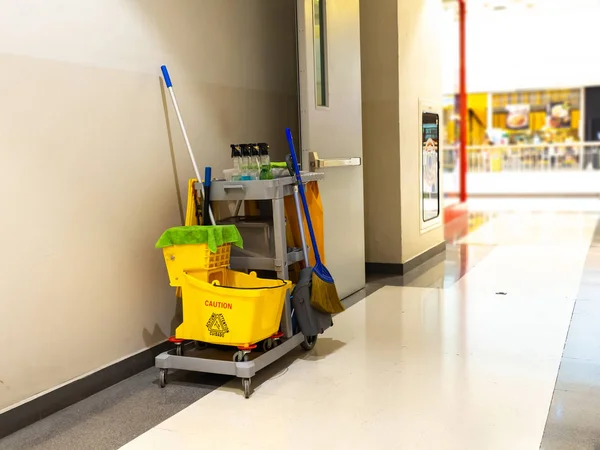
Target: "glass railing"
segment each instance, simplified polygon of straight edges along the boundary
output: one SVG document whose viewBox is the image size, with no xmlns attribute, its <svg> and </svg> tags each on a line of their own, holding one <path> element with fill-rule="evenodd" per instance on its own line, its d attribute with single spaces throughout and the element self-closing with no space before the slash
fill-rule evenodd
<svg viewBox="0 0 600 450">
<path fill-rule="evenodd" d="M 589 171 L 600 170 L 600 142 L 577 142 L 578 143 L 543 144 L 529 145 L 525 144 L 513 145 L 471 146 L 467 148 L 468 172 L 529 172 L 552 171 Z M 445 172 L 454 172 L 458 170 L 458 146 L 443 147 L 443 167 Z"/>
</svg>

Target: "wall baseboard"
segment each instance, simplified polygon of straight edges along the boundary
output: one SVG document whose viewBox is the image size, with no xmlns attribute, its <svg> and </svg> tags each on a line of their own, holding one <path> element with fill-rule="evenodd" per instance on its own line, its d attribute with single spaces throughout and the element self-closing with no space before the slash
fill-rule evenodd
<svg viewBox="0 0 600 450">
<path fill-rule="evenodd" d="M 173 344 L 165 342 L 104 368 L 85 377 L 72 382 L 38 397 L 0 414 L 0 439 L 11 434 L 105 389 L 145 370 L 153 366 L 155 357 L 159 354 L 171 348 Z"/>
<path fill-rule="evenodd" d="M 404 275 L 414 269 L 446 250 L 446 243 L 444 240 L 443 242 L 435 246 L 423 253 L 404 263 L 376 263 L 366 262 L 366 273 L 369 275 Z"/>
</svg>

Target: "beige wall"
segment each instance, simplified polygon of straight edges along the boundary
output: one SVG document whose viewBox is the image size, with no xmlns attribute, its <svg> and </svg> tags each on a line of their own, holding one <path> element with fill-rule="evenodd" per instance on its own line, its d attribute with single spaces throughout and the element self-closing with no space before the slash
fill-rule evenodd
<svg viewBox="0 0 600 450">
<path fill-rule="evenodd" d="M 442 226 L 422 234 L 420 223 L 421 212 L 420 208 L 421 196 L 419 188 L 420 178 L 421 131 L 419 127 L 419 97 L 441 103 L 442 94 L 441 37 L 440 28 L 434 24 L 441 23 L 443 13 L 441 0 L 398 0 L 399 58 L 399 92 L 401 180 L 402 252 L 402 263 L 410 260 L 442 242 L 444 238 Z M 443 208 L 443 194 L 439 202 Z M 439 181 L 443 180 L 442 172 Z"/>
<path fill-rule="evenodd" d="M 365 213 L 366 262 L 392 263 L 399 262 L 401 255 L 401 213 L 400 190 L 399 116 L 398 103 L 399 94 L 398 71 L 398 47 L 397 0 L 380 0 L 376 2 L 360 1 L 361 41 L 363 145 Z"/>
<path fill-rule="evenodd" d="M 199 165 L 212 165 L 214 175 L 230 164 L 228 144 L 235 142 L 268 141 L 279 156 L 285 153 L 284 127 L 297 124 L 294 16 L 294 0 L 156 0 L 81 2 L 73 0 L 6 0 L 0 18 L 0 181 L 4 259 L 0 263 L 0 341 L 5 343 L 0 368 L 0 410 L 163 341 L 172 331 L 175 314 L 174 290 L 169 286 L 161 255 L 153 246 L 163 230 L 181 222 L 175 179 L 183 193 L 192 170 L 171 105 L 165 102 L 158 66 L 168 64 Z"/>
<path fill-rule="evenodd" d="M 375 263 L 404 263 L 425 252 L 443 241 L 443 229 L 439 227 L 426 233 L 420 233 L 420 161 L 419 98 L 441 102 L 442 92 L 441 49 L 440 33 L 434 25 L 442 13 L 441 0 L 383 0 L 376 2 L 361 2 L 361 46 L 363 66 L 363 134 L 365 177 L 367 261 Z"/>
</svg>

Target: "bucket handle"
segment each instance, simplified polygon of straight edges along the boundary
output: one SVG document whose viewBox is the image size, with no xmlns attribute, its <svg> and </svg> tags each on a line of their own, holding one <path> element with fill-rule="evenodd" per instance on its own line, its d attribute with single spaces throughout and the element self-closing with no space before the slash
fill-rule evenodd
<svg viewBox="0 0 600 450">
<path fill-rule="evenodd" d="M 213 287 L 219 288 L 241 290 L 257 290 L 276 289 L 287 288 L 291 285 L 291 281 L 284 280 L 279 278 L 275 279 L 283 284 L 276 286 L 254 287 L 244 287 L 224 286 L 219 284 L 216 280 L 211 283 L 204 283 L 198 280 L 198 279 L 187 273 L 185 273 L 186 280 L 191 284 L 199 288 L 204 288 L 206 284 Z"/>
</svg>

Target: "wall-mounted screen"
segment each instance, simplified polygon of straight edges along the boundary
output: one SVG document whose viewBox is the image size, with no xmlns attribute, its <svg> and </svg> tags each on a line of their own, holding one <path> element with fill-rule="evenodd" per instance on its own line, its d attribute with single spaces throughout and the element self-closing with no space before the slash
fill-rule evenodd
<svg viewBox="0 0 600 450">
<path fill-rule="evenodd" d="M 439 217 L 440 213 L 439 172 L 439 115 L 428 112 L 422 112 L 422 203 L 423 221 L 426 222 Z"/>
</svg>

